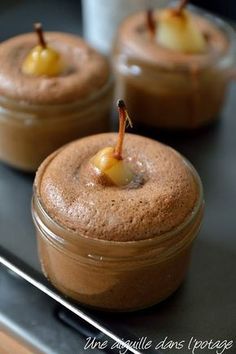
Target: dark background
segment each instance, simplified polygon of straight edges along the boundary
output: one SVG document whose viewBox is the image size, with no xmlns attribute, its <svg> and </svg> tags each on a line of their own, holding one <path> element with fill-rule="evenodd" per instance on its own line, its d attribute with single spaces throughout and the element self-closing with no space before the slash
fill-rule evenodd
<svg viewBox="0 0 236 354">
<path fill-rule="evenodd" d="M 193 0 L 195 1 L 191 1 L 191 3 L 207 9 L 215 13 L 219 14 L 232 20 L 236 20 L 236 1 L 234 0 Z"/>
</svg>

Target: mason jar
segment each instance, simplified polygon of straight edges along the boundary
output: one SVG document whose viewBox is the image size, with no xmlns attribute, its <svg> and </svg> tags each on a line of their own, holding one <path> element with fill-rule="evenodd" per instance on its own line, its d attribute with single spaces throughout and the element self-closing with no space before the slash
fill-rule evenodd
<svg viewBox="0 0 236 354">
<path fill-rule="evenodd" d="M 111 79 L 96 93 L 87 98 L 70 104 L 38 105 L 34 105 L 21 102 L 4 97 L 0 97 L 0 159 L 4 162 L 19 169 L 30 172 L 35 171 L 43 160 L 51 153 L 58 148 L 68 142 L 80 137 L 109 130 L 109 118 L 111 110 L 112 88 L 112 82 Z"/>
<path fill-rule="evenodd" d="M 82 4 L 83 14 L 83 32 L 86 39 L 90 44 L 98 50 L 106 54 L 110 53 L 110 52 L 115 34 L 120 23 L 124 18 L 133 13 L 148 7 L 162 7 L 167 4 L 168 0 L 111 0 L 83 0 Z"/>
<path fill-rule="evenodd" d="M 37 43 L 36 33 L 30 33 L 17 36 L 5 41 L 0 44 L 0 159 L 12 166 L 27 171 L 34 171 L 47 156 L 62 145 L 74 139 L 90 134 L 108 130 L 113 85 L 110 70 L 110 66 L 106 58 L 93 49 L 81 38 L 75 35 L 57 32 L 45 32 L 45 39 L 48 47 L 52 48 L 59 54 L 63 64 L 63 71 L 54 76 L 27 74 L 23 72 L 22 65 Z"/>
<path fill-rule="evenodd" d="M 221 112 L 236 63 L 236 37 L 234 29 L 227 23 L 219 18 L 191 6 L 192 16 L 209 42 L 209 53 L 203 54 L 188 54 L 182 53 L 162 47 L 155 42 L 155 38 L 150 38 L 147 27 L 146 12 L 141 12 L 128 17 L 121 25 L 118 31 L 114 45 L 113 54 L 113 64 L 116 80 L 116 97 L 123 97 L 126 102 L 131 116 L 138 125 L 174 130 L 185 129 L 194 129 L 207 125 L 215 120 Z M 158 24 L 158 9 L 154 14 Z"/>
<path fill-rule="evenodd" d="M 45 207 L 40 195 L 40 188 L 35 185 L 32 203 L 32 215 L 36 230 L 39 256 L 43 272 L 50 282 L 63 293 L 78 302 L 87 306 L 102 310 L 113 311 L 132 311 L 145 308 L 158 303 L 168 297 L 178 288 L 185 278 L 188 268 L 193 244 L 201 224 L 203 213 L 203 193 L 201 181 L 197 173 L 190 163 L 183 160 L 191 172 L 196 183 L 198 196 L 193 209 L 181 224 L 171 230 L 145 240 L 129 241 L 119 241 L 98 239 L 84 236 L 59 224 Z M 41 175 L 53 159 L 57 156 L 58 152 L 54 152 L 47 160 Z"/>
</svg>

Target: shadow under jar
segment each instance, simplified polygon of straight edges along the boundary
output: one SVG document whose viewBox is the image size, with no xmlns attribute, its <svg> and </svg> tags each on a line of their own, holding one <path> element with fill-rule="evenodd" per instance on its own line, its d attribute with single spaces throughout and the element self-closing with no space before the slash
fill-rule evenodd
<svg viewBox="0 0 236 354">
<path fill-rule="evenodd" d="M 127 18 L 121 25 L 118 31 L 113 51 L 113 64 L 116 80 L 116 97 L 123 97 L 127 104 L 131 116 L 135 118 L 135 122 L 145 125 L 172 130 L 186 130 L 195 129 L 209 124 L 217 118 L 223 105 L 232 74 L 235 68 L 236 40 L 235 32 L 229 24 L 215 16 L 190 6 L 193 21 L 206 38 L 207 47 L 206 52 L 199 54 L 183 53 L 166 48 L 158 43 L 155 37 L 151 37 L 147 27 L 147 21 L 145 12 L 139 13 Z M 154 17 L 158 27 L 159 10 L 154 12 Z"/>
<path fill-rule="evenodd" d="M 45 157 L 61 146 L 70 141 L 89 134 L 101 132 L 109 129 L 110 104 L 112 95 L 112 84 L 109 65 L 106 59 L 89 46 L 79 37 L 69 34 L 50 32 L 45 32 L 46 42 L 61 55 L 65 68 L 62 73 L 51 77 L 43 76 L 33 76 L 23 73 L 21 69 L 23 61 L 32 48 L 36 45 L 37 39 L 34 33 L 17 36 L 0 44 L 0 159 L 12 166 L 27 171 L 35 171 Z"/>
<path fill-rule="evenodd" d="M 149 155 L 152 148 L 160 154 L 160 163 L 175 169 L 176 165 L 181 164 L 180 177 L 183 181 L 185 191 L 178 197 L 181 181 L 173 188 L 172 176 L 158 177 L 160 181 L 160 198 L 165 204 L 162 211 L 159 204 L 152 201 L 157 197 L 151 179 L 140 189 L 130 190 L 125 188 L 118 190 L 112 187 L 101 188 L 84 183 L 83 176 L 79 182 L 78 167 L 71 168 L 72 163 L 88 156 L 88 148 L 92 154 L 106 142 L 114 141 L 115 134 L 104 134 L 84 139 L 71 144 L 48 157 L 41 166 L 36 178 L 32 206 L 32 214 L 36 228 L 39 256 L 44 274 L 54 285 L 66 295 L 83 304 L 98 309 L 112 311 L 133 311 L 151 306 L 165 299 L 177 289 L 184 279 L 188 268 L 193 242 L 198 233 L 202 219 L 203 209 L 203 193 L 200 178 L 190 163 L 171 149 L 149 139 L 128 135 L 127 140 L 127 149 L 134 145 L 143 147 L 144 154 L 148 154 L 147 163 L 153 152 Z M 55 178 L 60 164 L 62 171 L 66 171 L 64 177 Z M 67 186 L 55 196 L 61 186 L 62 179 Z M 144 200 L 149 193 L 155 196 L 153 200 Z M 166 161 L 166 152 L 172 156 L 170 163 Z M 166 180 L 171 183 L 170 189 L 163 185 Z M 113 206 L 115 202 L 120 203 L 116 211 Z M 79 227 L 84 227 L 83 233 L 78 231 Z M 186 202 L 190 207 L 186 214 Z M 166 218 L 161 214 L 165 208 Z M 69 201 L 73 190 L 73 201 Z M 135 222 L 130 224 L 131 216 Z M 76 152 L 76 156 L 67 158 Z M 158 235 L 152 234 L 154 229 Z"/>
</svg>

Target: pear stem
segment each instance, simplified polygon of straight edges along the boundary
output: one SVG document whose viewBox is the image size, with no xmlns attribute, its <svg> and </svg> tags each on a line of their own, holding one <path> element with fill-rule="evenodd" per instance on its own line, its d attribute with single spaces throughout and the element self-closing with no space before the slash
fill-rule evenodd
<svg viewBox="0 0 236 354">
<path fill-rule="evenodd" d="M 43 33 L 42 24 L 40 23 L 35 23 L 34 25 L 34 29 L 38 37 L 39 43 L 43 48 L 46 48 L 47 44 L 46 46 L 46 41 L 45 41 Z"/>
<path fill-rule="evenodd" d="M 188 4 L 188 0 L 181 0 L 176 10 L 177 15 L 178 14 L 182 14 L 181 13 L 187 5 Z"/>
<path fill-rule="evenodd" d="M 116 146 L 114 152 L 114 157 L 119 160 L 122 160 L 122 150 L 125 132 L 127 115 L 127 112 L 125 104 L 123 100 L 118 100 L 117 104 L 119 115 L 119 127 L 118 138 Z"/>
<path fill-rule="evenodd" d="M 153 14 L 153 10 L 152 9 L 148 9 L 146 14 L 147 20 L 147 25 L 149 32 L 153 38 L 155 35 L 156 25 Z"/>
</svg>

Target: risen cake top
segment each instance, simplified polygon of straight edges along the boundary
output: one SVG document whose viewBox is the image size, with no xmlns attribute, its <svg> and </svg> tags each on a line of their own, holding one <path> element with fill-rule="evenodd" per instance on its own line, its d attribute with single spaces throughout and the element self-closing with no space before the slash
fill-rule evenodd
<svg viewBox="0 0 236 354">
<path fill-rule="evenodd" d="M 199 192 L 194 175 L 182 156 L 171 148 L 153 140 L 136 135 L 126 134 L 123 155 L 140 178 L 139 183 L 121 188 L 120 187 L 103 185 L 94 177 L 90 164 L 90 158 L 98 152 L 102 147 L 115 145 L 118 136 L 114 132 L 87 137 L 69 144 L 47 158 L 38 170 L 35 182 L 36 192 L 43 206 L 52 219 L 62 226 L 75 232 L 88 237 L 107 240 L 124 241 L 142 240 L 155 237 L 174 228 L 182 223 L 191 213 L 197 201 Z"/>
<path fill-rule="evenodd" d="M 155 39 L 150 37 L 147 26 L 146 12 L 140 12 L 128 17 L 122 23 L 118 31 L 118 46 L 116 46 L 115 53 L 118 49 L 118 56 L 121 50 L 122 53 L 121 62 L 125 56 L 132 64 L 132 60 L 138 60 L 155 65 L 159 65 L 165 67 L 173 67 L 173 65 L 181 65 L 183 70 L 183 65 L 193 67 L 196 65 L 201 66 L 210 65 L 218 59 L 227 54 L 230 44 L 228 39 L 221 29 L 207 18 L 198 15 L 192 14 L 192 19 L 199 31 L 205 36 L 207 43 L 207 48 L 206 52 L 198 54 L 191 54 L 169 49 L 158 43 Z M 157 23 L 157 32 L 158 30 L 158 20 L 162 13 L 162 10 L 156 10 L 153 15 Z"/>
<path fill-rule="evenodd" d="M 46 42 L 60 54 L 65 64 L 65 69 L 60 75 L 52 77 L 40 76 L 37 77 L 25 74 L 21 70 L 24 60 L 32 48 L 37 45 L 37 38 L 35 33 L 30 33 L 17 36 L 6 41 L 0 44 L 0 95 L 13 99 L 33 104 L 56 104 L 71 103 L 94 94 L 108 81 L 109 75 L 109 66 L 107 60 L 101 55 L 85 43 L 80 37 L 70 34 L 54 32 L 46 32 L 45 35 Z"/>
</svg>

